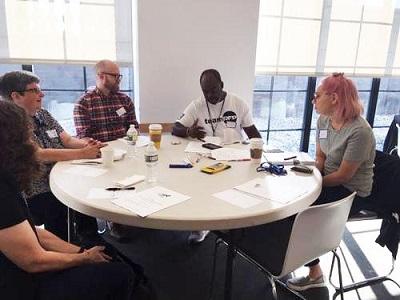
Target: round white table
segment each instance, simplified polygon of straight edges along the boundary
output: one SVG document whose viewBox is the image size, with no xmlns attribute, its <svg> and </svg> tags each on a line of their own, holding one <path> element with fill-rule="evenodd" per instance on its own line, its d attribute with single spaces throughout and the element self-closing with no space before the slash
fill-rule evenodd
<svg viewBox="0 0 400 300">
<path fill-rule="evenodd" d="M 227 170 L 211 175 L 200 172 L 201 168 L 217 162 L 208 158 L 202 158 L 193 168 L 185 169 L 169 169 L 169 163 L 180 162 L 186 158 L 184 151 L 189 140 L 175 137 L 168 135 L 163 135 L 159 152 L 158 179 L 156 184 L 141 182 L 136 185 L 136 190 L 140 191 L 156 185 L 164 187 L 191 197 L 190 199 L 174 206 L 167 208 L 143 218 L 127 210 L 113 204 L 110 199 L 87 200 L 88 191 L 92 188 L 100 188 L 111 187 L 116 180 L 120 180 L 135 174 L 146 174 L 146 167 L 144 160 L 144 153 L 145 147 L 137 147 L 136 155 L 132 158 L 125 157 L 122 161 L 116 161 L 112 167 L 108 169 L 106 173 L 97 177 L 89 177 L 69 174 L 66 170 L 72 167 L 71 162 L 58 162 L 53 168 L 50 175 L 50 187 L 55 196 L 68 207 L 85 214 L 123 224 L 141 227 L 170 230 L 221 230 L 241 228 L 268 223 L 285 218 L 305 209 L 313 203 L 321 192 L 322 178 L 320 173 L 316 168 L 312 175 L 298 174 L 288 170 L 288 176 L 299 176 L 301 184 L 305 187 L 306 192 L 285 204 L 265 199 L 261 204 L 244 209 L 212 196 L 215 193 L 229 189 L 258 177 L 268 179 L 274 176 L 266 172 L 256 173 L 257 164 L 248 161 L 228 162 L 232 167 Z M 234 247 L 230 243 L 228 250 L 225 279 L 225 299 L 231 299 L 232 264 L 234 253 Z M 131 146 L 119 140 L 110 143 L 111 147 L 128 150 Z M 281 189 L 283 194 L 291 192 L 291 187 L 287 180 L 282 179 Z M 227 147 L 243 148 L 249 145 L 234 145 Z M 177 146 L 170 142 L 181 141 Z M 91 168 L 102 168 L 100 165 Z"/>
<path fill-rule="evenodd" d="M 274 175 L 267 173 L 257 173 L 255 168 L 259 165 L 248 161 L 228 162 L 232 167 L 227 170 L 211 175 L 200 172 L 200 168 L 217 162 L 207 158 L 202 158 L 193 168 L 172 169 L 168 167 L 170 163 L 181 161 L 186 158 L 184 151 L 189 140 L 166 135 L 164 134 L 159 152 L 158 179 L 157 184 L 150 184 L 143 182 L 136 184 L 136 190 L 140 191 L 155 185 L 159 185 L 177 192 L 190 196 L 191 199 L 143 218 L 113 204 L 110 199 L 102 199 L 90 200 L 86 199 L 89 190 L 96 187 L 101 188 L 112 187 L 114 181 L 123 179 L 134 174 L 146 175 L 146 166 L 144 162 L 144 147 L 137 148 L 135 158 L 126 157 L 122 160 L 114 162 L 113 167 L 109 168 L 106 173 L 97 177 L 77 176 L 64 171 L 72 167 L 70 162 L 58 162 L 53 168 L 50 175 L 50 187 L 55 196 L 67 206 L 82 213 L 122 224 L 148 228 L 175 230 L 230 229 L 252 226 L 272 222 L 292 215 L 304 209 L 314 202 L 320 193 L 322 180 L 320 173 L 315 169 L 312 176 L 299 174 L 289 171 L 289 176 L 304 176 L 302 183 L 308 187 L 306 193 L 286 204 L 265 200 L 261 204 L 245 209 L 233 205 L 212 196 L 214 194 L 244 183 L 257 177 L 267 178 Z M 120 140 L 109 143 L 113 148 L 128 149 L 129 145 Z M 281 185 L 282 193 L 290 193 L 290 186 Z M 180 145 L 172 145 L 171 141 L 181 140 Z M 230 147 L 250 147 L 247 145 L 235 145 Z M 100 165 L 91 168 L 102 168 Z"/>
</svg>

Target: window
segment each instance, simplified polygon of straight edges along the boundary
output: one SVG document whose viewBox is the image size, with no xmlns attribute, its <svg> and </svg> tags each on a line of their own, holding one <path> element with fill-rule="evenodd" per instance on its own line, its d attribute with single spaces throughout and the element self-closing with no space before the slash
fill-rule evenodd
<svg viewBox="0 0 400 300">
<path fill-rule="evenodd" d="M 66 65 L 59 65 L 37 64 L 31 67 L 35 74 L 39 76 L 41 80 L 40 85 L 45 95 L 42 104 L 43 108 L 49 111 L 53 116 L 68 133 L 72 135 L 76 134 L 73 118 L 73 112 L 74 104 L 79 97 L 90 87 L 95 86 L 95 75 L 93 67 Z M 125 67 L 120 67 L 120 72 L 124 75 L 120 85 L 121 91 L 129 95 L 133 100 L 133 68 Z M 0 75 L 10 71 L 19 70 L 23 69 L 21 65 L 5 65 L 0 64 Z"/>
<path fill-rule="evenodd" d="M 377 145 L 377 149 L 382 150 L 383 146 L 384 140 L 388 131 L 388 128 L 391 123 L 395 114 L 400 114 L 400 79 L 396 78 L 384 78 L 380 80 L 380 86 L 377 103 L 374 121 L 374 128 L 373 128 L 376 139 Z"/>
<path fill-rule="evenodd" d="M 256 76 L 256 85 L 254 90 L 253 109 L 253 116 L 255 124 L 265 140 L 269 145 L 290 151 L 297 151 L 300 147 L 304 110 L 306 98 L 307 82 L 308 78 L 300 76 L 261 76 Z"/>
</svg>

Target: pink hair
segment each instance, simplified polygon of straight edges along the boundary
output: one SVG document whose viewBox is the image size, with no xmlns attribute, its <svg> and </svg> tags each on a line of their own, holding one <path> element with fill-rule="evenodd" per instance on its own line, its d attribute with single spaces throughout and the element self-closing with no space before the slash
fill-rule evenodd
<svg viewBox="0 0 400 300">
<path fill-rule="evenodd" d="M 335 73 L 330 76 L 326 77 L 321 83 L 322 88 L 326 93 L 331 94 L 336 93 L 338 97 L 338 105 L 336 110 L 333 116 L 344 121 L 349 121 L 354 119 L 360 116 L 363 111 L 363 107 L 359 97 L 357 89 L 353 81 L 347 78 L 341 73 Z"/>
</svg>

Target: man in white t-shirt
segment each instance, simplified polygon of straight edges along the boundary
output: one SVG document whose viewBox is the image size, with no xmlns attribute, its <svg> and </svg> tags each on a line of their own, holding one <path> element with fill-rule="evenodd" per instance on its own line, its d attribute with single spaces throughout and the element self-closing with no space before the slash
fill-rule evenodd
<svg viewBox="0 0 400 300">
<path fill-rule="evenodd" d="M 173 134 L 182 137 L 189 137 L 202 139 L 206 136 L 216 136 L 224 139 L 225 131 L 230 130 L 230 136 L 235 135 L 238 140 L 242 140 L 242 128 L 249 138 L 261 138 L 260 134 L 253 122 L 250 110 L 246 103 L 238 97 L 223 90 L 224 85 L 218 71 L 214 69 L 209 69 L 202 72 L 200 79 L 200 83 L 203 94 L 204 95 L 191 102 L 182 115 L 176 122 L 173 129 Z M 197 231 L 190 234 L 189 239 L 189 243 L 197 243 L 203 241 L 207 235 L 209 231 Z"/>
</svg>

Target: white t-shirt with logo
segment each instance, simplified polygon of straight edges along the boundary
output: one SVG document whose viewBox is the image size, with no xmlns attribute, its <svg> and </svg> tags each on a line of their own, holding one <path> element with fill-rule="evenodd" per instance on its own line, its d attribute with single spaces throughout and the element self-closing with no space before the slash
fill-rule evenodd
<svg viewBox="0 0 400 300">
<path fill-rule="evenodd" d="M 208 110 L 206 100 L 203 96 L 191 102 L 187 107 L 182 115 L 177 121 L 186 127 L 191 127 L 198 118 L 198 125 L 203 127 L 207 136 L 217 136 L 223 139 L 224 135 L 224 129 L 229 128 L 233 129 L 241 137 L 242 127 L 249 127 L 253 125 L 251 113 L 247 104 L 241 99 L 235 95 L 227 93 L 225 100 L 215 104 L 208 103 L 209 111 Z M 212 124 L 214 128 L 214 133 L 211 125 Z"/>
</svg>

